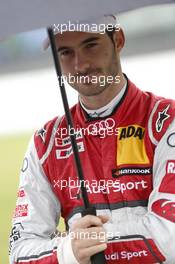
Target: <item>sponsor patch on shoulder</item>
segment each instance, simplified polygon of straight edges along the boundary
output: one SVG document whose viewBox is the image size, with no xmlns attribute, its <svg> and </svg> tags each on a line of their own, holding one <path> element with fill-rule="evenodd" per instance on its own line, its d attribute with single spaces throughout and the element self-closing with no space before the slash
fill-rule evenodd
<svg viewBox="0 0 175 264">
<path fill-rule="evenodd" d="M 158 215 L 170 221 L 175 223 L 175 202 L 167 199 L 162 199 L 155 201 L 152 205 L 152 211 Z"/>
<path fill-rule="evenodd" d="M 175 133 L 172 133 L 168 135 L 167 139 L 167 143 L 169 147 L 175 147 Z"/>
<path fill-rule="evenodd" d="M 174 118 L 175 114 L 175 106 L 173 101 L 167 100 L 164 100 L 160 101 L 156 109 L 154 110 L 153 111 L 151 115 L 152 117 L 151 124 L 150 128 L 152 132 L 151 132 L 154 139 L 158 142 L 160 141 L 163 135 L 164 135 L 168 128 Z"/>
<path fill-rule="evenodd" d="M 26 156 L 23 161 L 23 162 L 22 166 L 21 171 L 24 172 L 28 169 L 28 163 L 29 165 L 28 159 Z"/>
<path fill-rule="evenodd" d="M 168 112 L 170 105 L 169 103 L 169 105 L 165 107 L 162 111 L 158 112 L 158 117 L 156 121 L 156 130 L 159 134 L 161 132 L 163 127 L 164 123 L 170 116 L 168 113 Z"/>
<path fill-rule="evenodd" d="M 38 135 L 41 139 L 43 143 L 45 143 L 46 137 L 46 129 L 45 128 L 41 128 L 41 129 L 37 131 L 37 137 Z"/>
<path fill-rule="evenodd" d="M 25 193 L 24 188 L 21 187 L 18 191 L 17 195 L 20 199 L 21 198 L 25 197 Z"/>
<path fill-rule="evenodd" d="M 161 192 L 175 194 L 175 187 L 174 189 L 175 183 L 175 160 L 168 160 L 166 166 L 166 173 L 163 179 L 159 188 L 159 192 Z"/>
<path fill-rule="evenodd" d="M 11 249 L 14 243 L 18 241 L 21 237 L 21 230 L 25 230 L 24 229 L 22 225 L 22 223 L 15 223 L 12 229 L 10 236 L 10 240 L 9 251 L 9 256 L 11 253 Z"/>
<path fill-rule="evenodd" d="M 28 204 L 20 204 L 16 206 L 15 211 L 13 215 L 13 218 L 24 217 L 28 216 Z"/>
</svg>

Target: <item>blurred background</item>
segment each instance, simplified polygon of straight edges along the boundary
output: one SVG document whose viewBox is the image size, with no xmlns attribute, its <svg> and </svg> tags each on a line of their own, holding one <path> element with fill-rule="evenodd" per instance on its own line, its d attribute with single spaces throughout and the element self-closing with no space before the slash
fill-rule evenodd
<svg viewBox="0 0 175 264">
<path fill-rule="evenodd" d="M 39 128 L 47 121 L 57 115 L 63 114 L 63 109 L 50 50 L 44 52 L 42 48 L 42 42 L 46 36 L 45 28 L 40 30 L 19 34 L 9 38 L 0 42 L 0 184 L 1 188 L 0 193 L 0 212 L 1 216 L 0 227 L 0 263 L 4 264 L 8 264 L 8 236 L 10 232 L 11 218 L 15 205 L 19 173 L 27 145 L 30 138 L 34 131 Z M 124 30 L 126 35 L 126 45 L 122 53 L 122 60 L 123 70 L 134 83 L 143 90 L 151 91 L 156 94 L 175 99 L 175 85 L 174 81 L 175 67 L 175 5 L 165 5 L 163 6 L 149 7 L 118 16 L 118 22 Z M 77 94 L 68 86 L 66 87 L 70 106 L 77 102 Z"/>
</svg>

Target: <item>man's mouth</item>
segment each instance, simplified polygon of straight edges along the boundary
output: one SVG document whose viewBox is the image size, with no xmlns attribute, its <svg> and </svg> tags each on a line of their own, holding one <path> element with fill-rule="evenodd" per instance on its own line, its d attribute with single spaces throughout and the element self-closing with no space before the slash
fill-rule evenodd
<svg viewBox="0 0 175 264">
<path fill-rule="evenodd" d="M 91 84 L 92 82 L 92 80 L 96 80 L 98 75 L 99 75 L 99 72 L 95 71 L 97 72 L 93 72 L 89 73 L 79 76 L 78 77 L 79 80 L 81 80 L 81 83 L 84 84 Z"/>
</svg>

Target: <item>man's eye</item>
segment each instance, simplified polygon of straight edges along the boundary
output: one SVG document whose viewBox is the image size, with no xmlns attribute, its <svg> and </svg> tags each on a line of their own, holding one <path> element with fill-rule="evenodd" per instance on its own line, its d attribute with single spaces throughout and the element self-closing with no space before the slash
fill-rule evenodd
<svg viewBox="0 0 175 264">
<path fill-rule="evenodd" d="M 90 43 L 86 45 L 87 48 L 91 48 L 97 46 L 97 43 Z"/>
<path fill-rule="evenodd" d="M 72 52 L 69 50 L 65 50 L 61 52 L 60 53 L 61 56 L 66 56 L 71 55 Z"/>
</svg>

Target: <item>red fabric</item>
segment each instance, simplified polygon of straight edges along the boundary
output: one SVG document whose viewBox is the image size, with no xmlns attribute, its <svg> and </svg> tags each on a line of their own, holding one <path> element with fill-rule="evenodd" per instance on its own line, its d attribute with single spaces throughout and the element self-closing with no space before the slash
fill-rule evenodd
<svg viewBox="0 0 175 264">
<path fill-rule="evenodd" d="M 66 186 L 61 189 L 60 180 L 67 182 L 70 180 L 77 182 L 77 173 L 74 164 L 74 159 L 70 149 L 71 147 L 71 142 L 67 141 L 68 133 L 61 138 L 60 135 L 61 130 L 65 132 L 67 127 L 65 118 L 62 118 L 57 130 L 53 147 L 48 157 L 44 163 L 43 168 L 53 188 L 53 190 L 61 203 L 64 204 L 62 215 L 66 218 L 70 215 L 73 209 L 83 205 L 82 199 L 77 199 L 80 195 L 80 190 L 74 186 Z M 111 181 L 116 182 L 118 179 L 113 178 L 112 171 L 119 167 L 116 161 L 117 157 L 117 135 L 113 132 L 112 135 L 108 135 L 101 139 L 99 135 L 87 135 L 77 138 L 77 142 L 83 145 L 84 150 L 80 152 L 80 157 L 82 161 L 85 179 L 91 184 L 94 179 L 98 184 L 99 180 Z M 148 158 L 148 163 L 143 165 L 138 163 L 136 166 L 141 166 L 152 167 L 152 164 L 154 148 L 150 141 L 147 129 L 147 125 L 150 113 L 157 99 L 153 96 L 146 93 L 143 93 L 135 87 L 135 85 L 130 82 L 129 83 L 127 94 L 124 103 L 109 117 L 115 121 L 114 130 L 120 127 L 128 127 L 135 124 L 145 129 L 144 138 L 144 144 Z M 94 188 L 93 191 L 89 189 L 88 191 L 90 203 L 92 203 L 113 204 L 129 201 L 147 201 L 150 193 L 152 190 L 152 179 L 151 175 L 142 176 L 134 175 L 127 175 L 120 178 L 116 184 L 123 185 L 130 184 L 128 189 L 122 193 L 119 191 L 111 189 L 109 193 L 104 190 L 101 191 Z M 71 110 L 75 128 L 87 128 L 100 121 L 100 120 L 89 121 L 86 116 L 84 111 L 78 103 Z M 46 135 L 46 142 L 41 142 L 41 138 L 36 135 L 35 140 L 36 149 L 38 150 L 40 159 L 43 156 L 47 148 L 50 138 L 50 134 L 55 123 L 55 119 L 44 127 L 49 130 Z M 134 165 L 126 163 L 123 167 L 132 166 Z M 137 185 L 138 189 L 132 188 L 132 184 Z M 141 181 L 144 180 L 146 188 L 143 187 L 144 183 Z M 135 111 L 136 112 L 141 114 L 134 115 Z M 133 137 L 136 135 L 130 135 L 130 138 Z M 60 156 L 65 156 L 61 160 Z M 127 120 L 125 118 L 127 112 Z M 142 115 L 146 112 L 146 116 Z M 137 136 L 138 141 L 141 140 Z"/>
<path fill-rule="evenodd" d="M 172 201 L 167 199 L 162 199 L 155 201 L 152 205 L 152 211 L 154 212 L 158 215 L 174 223 L 175 223 L 175 202 Z"/>
<path fill-rule="evenodd" d="M 172 101 L 167 99 L 166 100 L 164 99 L 162 103 L 161 101 L 158 107 L 153 116 L 152 128 L 153 134 L 153 135 L 157 141 L 161 141 L 160 140 L 166 131 L 168 127 L 174 118 L 175 112 L 175 105 L 171 103 L 173 102 Z M 169 104 L 169 108 L 168 106 Z"/>
<path fill-rule="evenodd" d="M 108 262 L 108 264 L 112 264 L 117 263 L 124 264 L 128 263 L 133 264 L 140 264 L 140 263 L 144 264 L 148 264 L 157 263 L 157 260 L 153 257 L 144 241 L 142 240 L 133 240 L 131 241 L 120 242 L 112 243 L 108 244 L 108 247 L 105 252 L 105 257 Z M 165 261 L 164 257 L 160 252 L 153 241 L 153 240 L 149 239 L 148 241 L 155 255 L 159 258 L 161 262 Z"/>
<path fill-rule="evenodd" d="M 175 194 L 175 187 L 174 189 L 175 183 L 175 160 L 168 160 L 167 162 L 166 169 L 166 173 L 163 179 L 159 188 L 159 192 L 169 193 L 171 194 Z"/>
</svg>

